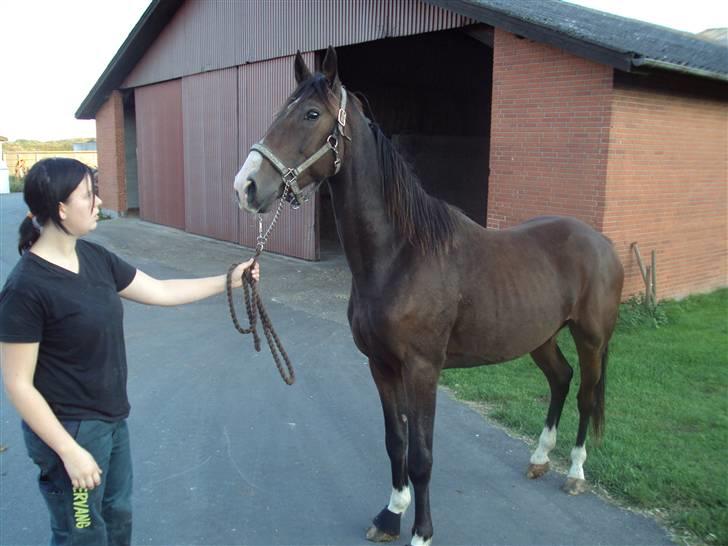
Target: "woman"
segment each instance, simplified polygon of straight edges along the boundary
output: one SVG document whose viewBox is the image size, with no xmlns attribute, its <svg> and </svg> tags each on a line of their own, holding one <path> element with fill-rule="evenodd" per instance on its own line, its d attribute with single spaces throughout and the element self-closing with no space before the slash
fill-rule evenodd
<svg viewBox="0 0 728 546">
<path fill-rule="evenodd" d="M 126 419 L 130 411 L 126 390 L 127 371 L 120 296 L 140 303 L 171 306 L 197 301 L 224 291 L 225 276 L 161 281 L 146 275 L 99 245 L 81 239 L 96 227 L 101 200 L 95 192 L 95 172 L 74 159 L 52 158 L 35 163 L 26 176 L 23 195 L 30 212 L 20 225 L 19 260 L 0 294 L 0 343 L 3 382 L 9 397 L 22 418 L 28 454 L 40 468 L 39 486 L 50 511 L 53 544 L 128 545 L 131 541 L 131 492 L 132 472 Z M 250 261 L 240 264 L 233 273 L 234 286 L 241 286 L 243 270 L 252 265 Z M 259 279 L 257 264 L 252 277 Z"/>
</svg>

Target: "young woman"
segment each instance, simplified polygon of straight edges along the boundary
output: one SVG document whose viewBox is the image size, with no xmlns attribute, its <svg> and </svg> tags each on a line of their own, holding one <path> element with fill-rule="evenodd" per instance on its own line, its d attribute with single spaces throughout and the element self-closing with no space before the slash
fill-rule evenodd
<svg viewBox="0 0 728 546">
<path fill-rule="evenodd" d="M 127 369 L 120 297 L 151 305 L 177 305 L 197 301 L 224 291 L 225 275 L 198 279 L 158 280 L 143 273 L 99 245 L 81 239 L 96 227 L 101 200 L 95 192 L 95 172 L 74 159 L 52 158 L 35 163 L 25 178 L 24 197 L 30 211 L 20 226 L 19 259 L 0 294 L 0 341 L 2 376 L 8 396 L 20 414 L 29 455 L 40 469 L 39 486 L 50 512 L 53 544 L 111 546 L 131 544 L 131 505 L 132 469 L 126 420 L 130 409 L 126 391 Z M 250 260 L 238 266 L 233 275 L 234 285 L 240 286 L 243 270 L 251 265 Z M 256 265 L 253 276 L 257 281 L 260 275 Z"/>
</svg>

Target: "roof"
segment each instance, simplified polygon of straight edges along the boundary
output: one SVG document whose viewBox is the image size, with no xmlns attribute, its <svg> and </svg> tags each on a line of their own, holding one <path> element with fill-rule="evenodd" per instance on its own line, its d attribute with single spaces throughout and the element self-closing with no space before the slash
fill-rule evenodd
<svg viewBox="0 0 728 546">
<path fill-rule="evenodd" d="M 598 11 L 559 0 L 530 0 L 526 2 L 507 0 L 423 0 L 429 3 L 487 24 L 530 39 L 559 47 L 575 54 L 628 72 L 640 67 L 663 69 L 728 82 L 728 46 L 692 34 Z M 185 0 L 153 0 L 79 107 L 75 115 L 78 119 L 93 119 L 112 91 L 120 86 Z"/>
<path fill-rule="evenodd" d="M 510 0 L 424 0 L 427 2 L 536 41 L 548 43 L 584 57 L 627 71 L 640 67 L 660 68 L 718 80 L 728 81 L 728 46 L 693 34 L 603 12 L 558 0 L 530 0 L 526 2 L 514 2 Z"/>
<path fill-rule="evenodd" d="M 105 103 L 112 91 L 119 88 L 126 77 L 140 60 L 185 0 L 153 0 L 140 18 L 108 65 L 75 113 L 75 117 L 79 119 L 93 119 L 101 106 Z"/>
</svg>

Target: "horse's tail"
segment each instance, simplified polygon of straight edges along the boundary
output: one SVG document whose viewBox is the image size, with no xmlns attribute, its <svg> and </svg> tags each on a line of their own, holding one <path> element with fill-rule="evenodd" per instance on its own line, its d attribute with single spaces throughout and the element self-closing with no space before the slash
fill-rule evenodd
<svg viewBox="0 0 728 546">
<path fill-rule="evenodd" d="M 606 345 L 603 351 L 601 359 L 601 374 L 600 379 L 594 388 L 594 404 L 592 416 L 593 435 L 597 443 L 601 441 L 605 425 L 605 397 L 607 373 L 608 355 L 608 345 Z"/>
</svg>

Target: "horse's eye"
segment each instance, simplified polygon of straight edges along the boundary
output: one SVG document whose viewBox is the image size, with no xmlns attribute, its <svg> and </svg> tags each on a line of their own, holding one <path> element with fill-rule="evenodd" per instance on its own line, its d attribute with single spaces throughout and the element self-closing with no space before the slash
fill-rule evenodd
<svg viewBox="0 0 728 546">
<path fill-rule="evenodd" d="M 305 118 L 307 120 L 314 120 L 318 119 L 320 115 L 318 111 L 314 110 L 310 110 L 306 113 Z"/>
</svg>

